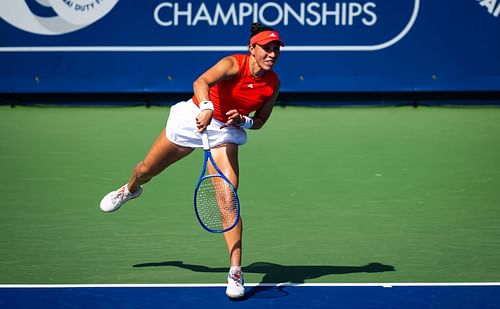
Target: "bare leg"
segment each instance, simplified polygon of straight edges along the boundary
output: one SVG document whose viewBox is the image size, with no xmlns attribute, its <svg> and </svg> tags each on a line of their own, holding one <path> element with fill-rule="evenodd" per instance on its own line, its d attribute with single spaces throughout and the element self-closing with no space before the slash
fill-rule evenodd
<svg viewBox="0 0 500 309">
<path fill-rule="evenodd" d="M 134 169 L 131 177 L 128 182 L 128 188 L 131 193 L 136 192 L 142 184 L 147 182 L 160 173 L 170 165 L 175 162 L 183 158 L 192 152 L 193 148 L 179 146 L 171 142 L 166 136 L 165 129 L 163 129 L 161 133 L 154 142 L 143 161 L 139 162 Z"/>
<path fill-rule="evenodd" d="M 242 256 L 242 221 L 241 216 L 238 224 L 232 229 L 224 234 L 225 241 L 230 255 L 230 266 L 241 266 Z"/>
<path fill-rule="evenodd" d="M 228 144 L 212 149 L 212 153 L 217 165 L 224 174 L 231 182 L 236 190 L 238 187 L 239 170 L 238 159 L 238 146 L 234 144 Z M 242 221 L 240 217 L 240 220 L 234 228 L 224 234 L 224 236 L 230 259 L 230 266 L 241 266 L 242 254 Z M 209 169 L 213 169 L 210 165 Z"/>
</svg>

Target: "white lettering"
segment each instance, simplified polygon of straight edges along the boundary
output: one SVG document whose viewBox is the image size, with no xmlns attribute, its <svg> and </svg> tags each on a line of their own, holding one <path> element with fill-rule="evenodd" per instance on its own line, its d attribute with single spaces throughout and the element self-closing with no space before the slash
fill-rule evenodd
<svg viewBox="0 0 500 309">
<path fill-rule="evenodd" d="M 304 3 L 300 3 L 300 13 L 297 13 L 297 11 L 287 3 L 284 3 L 284 10 L 283 15 L 284 13 L 284 18 L 283 22 L 285 26 L 289 24 L 289 16 L 291 15 L 300 25 L 304 25 L 305 23 L 305 7 Z"/>
<path fill-rule="evenodd" d="M 171 20 L 165 21 L 160 18 L 160 10 L 164 9 L 165 8 L 173 8 L 173 5 L 170 3 L 166 2 L 164 3 L 160 3 L 155 9 L 153 14 L 155 22 L 161 26 L 166 26 L 164 27 L 171 26 L 173 24 Z"/>
<path fill-rule="evenodd" d="M 307 12 L 308 12 L 310 16 L 314 17 L 315 18 L 308 17 L 306 18 L 307 24 L 307 25 L 312 26 L 316 26 L 320 24 L 322 19 L 320 13 L 315 10 L 321 8 L 320 3 L 314 2 L 307 5 Z"/>
<path fill-rule="evenodd" d="M 192 14 L 192 5 L 191 3 L 187 3 L 187 7 L 185 11 L 181 11 L 179 8 L 179 4 L 177 3 L 175 3 L 174 7 L 175 11 L 174 20 L 174 25 L 176 25 L 176 27 L 179 23 L 179 17 L 185 16 L 186 18 L 186 24 L 187 26 L 191 26 L 192 24 L 191 20 Z"/>
<path fill-rule="evenodd" d="M 237 14 L 236 9 L 234 3 L 232 3 L 227 12 L 227 14 L 225 14 L 222 8 L 219 3 L 218 3 L 215 11 L 213 21 L 216 26 L 218 24 L 218 20 L 221 19 L 224 26 L 228 24 L 231 19 L 234 26 L 237 24 Z"/>
<path fill-rule="evenodd" d="M 372 26 L 376 24 L 378 18 L 375 9 L 377 5 L 373 2 L 354 2 L 330 0 L 326 1 L 296 2 L 277 2 L 273 1 L 265 2 L 231 2 L 227 4 L 219 2 L 213 3 L 208 1 L 199 3 L 183 2 L 161 2 L 155 8 L 153 14 L 155 22 L 161 26 L 168 27 L 181 25 L 194 26 L 204 23 L 210 26 L 227 25 L 240 26 L 254 22 L 259 22 L 269 26 L 297 24 L 303 26 L 350 26 L 357 25 Z M 70 5 L 72 0 L 61 0 Z M 476 0 L 486 3 L 493 0 Z M 104 0 L 95 0 L 97 4 Z"/>
<path fill-rule="evenodd" d="M 496 0 L 481 0 L 479 4 L 487 8 L 489 13 L 492 14 L 495 8 L 496 2 Z"/>
<path fill-rule="evenodd" d="M 349 6 L 349 13 L 348 15 L 349 19 L 348 23 L 349 25 L 353 25 L 354 23 L 354 17 L 360 16 L 362 12 L 362 8 L 361 4 L 357 3 L 350 3 Z"/>
<path fill-rule="evenodd" d="M 254 11 L 252 5 L 248 3 L 240 3 L 239 10 L 239 16 L 240 16 L 238 25 L 243 25 L 244 23 L 245 17 L 252 16 L 252 12 Z M 255 21 L 255 16 L 254 19 Z"/>
<path fill-rule="evenodd" d="M 342 20 L 341 23 L 342 25 L 346 25 L 347 13 L 347 3 L 343 3 L 341 4 L 342 8 L 342 12 L 341 16 Z"/>
<path fill-rule="evenodd" d="M 201 3 L 201 4 L 193 20 L 193 21 L 192 25 L 195 26 L 197 25 L 199 21 L 207 21 L 209 25 L 214 25 L 211 19 L 210 14 L 205 4 L 203 3 Z"/>
<path fill-rule="evenodd" d="M 267 2 L 260 8 L 259 13 L 259 19 L 264 23 L 270 26 L 274 26 L 280 23 L 283 18 L 283 11 L 281 7 L 277 3 L 271 2 Z M 265 15 L 265 11 L 270 7 L 275 9 L 276 11 L 276 15 L 278 15 L 274 18 L 274 22 L 273 20 L 266 19 Z"/>
<path fill-rule="evenodd" d="M 362 19 L 362 23 L 367 26 L 373 26 L 377 21 L 377 15 L 370 9 L 374 9 L 376 6 L 376 4 L 371 2 L 367 2 L 369 3 L 365 3 L 364 8 L 363 6 L 365 14 L 372 18 L 370 19 L 368 19 L 364 17 Z"/>
<path fill-rule="evenodd" d="M 481 6 L 486 8 L 489 14 L 493 15 L 494 17 L 498 17 L 500 14 L 500 2 L 499 0 L 497 4 L 497 0 L 477 0 Z M 495 8 L 496 6 L 496 10 Z"/>
<path fill-rule="evenodd" d="M 340 14 L 339 9 L 340 3 L 335 3 L 335 10 L 333 11 L 329 11 L 328 9 L 328 5 L 327 3 L 323 3 L 322 10 L 322 25 L 327 25 L 328 16 L 334 16 L 335 18 L 335 25 L 339 25 L 340 23 Z"/>
</svg>

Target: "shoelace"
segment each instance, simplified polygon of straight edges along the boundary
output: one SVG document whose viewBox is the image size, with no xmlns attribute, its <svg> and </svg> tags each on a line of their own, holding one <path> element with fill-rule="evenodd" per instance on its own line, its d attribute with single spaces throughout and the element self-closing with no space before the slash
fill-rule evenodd
<svg viewBox="0 0 500 309">
<path fill-rule="evenodd" d="M 241 277 L 241 272 L 237 272 L 233 274 L 230 274 L 230 278 L 235 282 L 237 286 L 243 284 L 242 275 Z"/>
<path fill-rule="evenodd" d="M 123 199 L 123 198 L 127 196 L 127 194 L 125 192 L 125 188 L 123 187 L 121 188 L 120 188 L 115 196 L 113 196 L 112 201 L 113 204 L 115 204 L 119 201 Z"/>
</svg>

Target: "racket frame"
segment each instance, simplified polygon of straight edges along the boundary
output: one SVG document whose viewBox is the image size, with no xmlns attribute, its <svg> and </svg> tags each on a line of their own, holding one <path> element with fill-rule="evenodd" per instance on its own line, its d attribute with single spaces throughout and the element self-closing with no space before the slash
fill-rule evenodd
<svg viewBox="0 0 500 309">
<path fill-rule="evenodd" d="M 209 140 L 207 130 L 206 130 L 201 133 L 203 145 L 204 153 L 204 161 L 200 177 L 195 188 L 194 195 L 194 207 L 195 213 L 200 224 L 206 231 L 213 233 L 224 233 L 231 230 L 238 224 L 240 215 L 240 204 L 238 195 L 236 190 L 231 182 L 222 172 L 217 165 L 214 159 L 210 150 Z M 234 222 L 228 228 L 222 229 L 212 229 L 206 226 L 200 216 L 198 212 L 197 205 L 197 195 L 200 185 L 205 179 L 210 178 L 216 176 L 220 177 L 229 184 L 230 188 L 234 193 L 236 208 L 236 218 Z M 209 160 L 217 173 L 215 174 L 209 174 L 205 175 L 207 170 L 207 164 Z"/>
</svg>

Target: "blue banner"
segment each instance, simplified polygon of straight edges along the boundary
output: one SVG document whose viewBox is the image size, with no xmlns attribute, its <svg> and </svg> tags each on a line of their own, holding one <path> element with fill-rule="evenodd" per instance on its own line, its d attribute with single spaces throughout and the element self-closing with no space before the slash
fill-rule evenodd
<svg viewBox="0 0 500 309">
<path fill-rule="evenodd" d="M 500 0 L 433 1 L 429 0 L 283 1 L 191 1 L 72 0 L 1 0 L 0 5 L 0 93 L 172 93 L 191 92 L 192 82 L 200 74 L 224 55 L 247 52 L 250 24 L 257 21 L 278 30 L 286 44 L 275 68 L 281 78 L 282 92 L 393 92 L 500 91 Z"/>
</svg>

